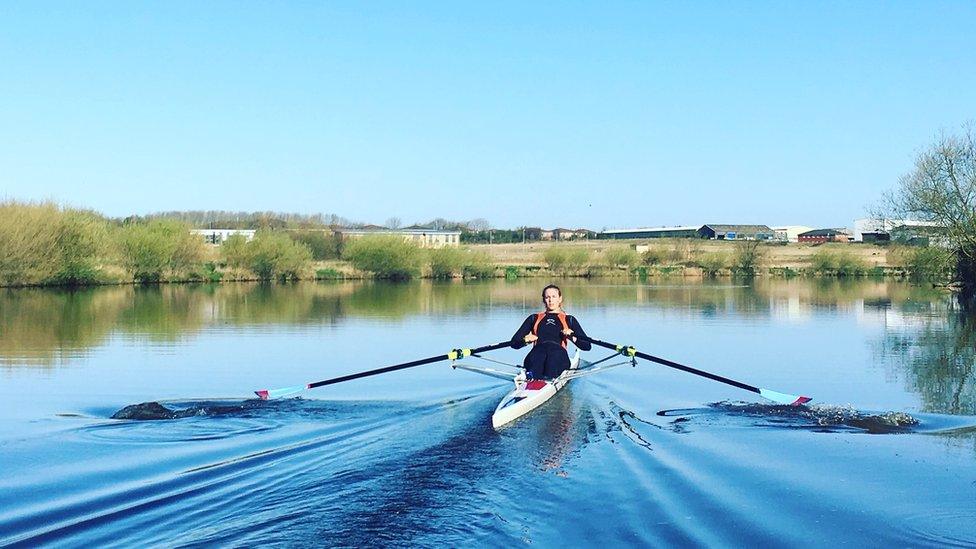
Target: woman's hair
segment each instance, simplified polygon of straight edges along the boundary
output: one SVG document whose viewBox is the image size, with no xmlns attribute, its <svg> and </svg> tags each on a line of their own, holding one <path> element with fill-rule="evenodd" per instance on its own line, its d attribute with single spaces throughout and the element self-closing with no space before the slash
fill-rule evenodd
<svg viewBox="0 0 976 549">
<path fill-rule="evenodd" d="M 542 291 L 542 298 L 545 299 L 545 294 L 547 290 L 552 289 L 556 289 L 560 297 L 562 297 L 561 289 L 556 285 L 554 284 L 548 284 Z"/>
</svg>

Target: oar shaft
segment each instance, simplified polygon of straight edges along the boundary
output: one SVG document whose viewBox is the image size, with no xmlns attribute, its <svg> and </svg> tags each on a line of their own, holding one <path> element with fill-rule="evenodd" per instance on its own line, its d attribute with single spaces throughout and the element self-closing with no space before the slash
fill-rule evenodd
<svg viewBox="0 0 976 549">
<path fill-rule="evenodd" d="M 308 389 L 324 386 L 390 372 L 409 368 L 451 359 L 451 354 L 442 354 L 431 357 L 408 362 L 389 366 L 342 376 L 312 383 L 307 384 Z M 470 350 L 471 354 L 476 354 L 510 346 L 511 341 L 505 341 L 500 343 L 472 349 Z"/>
<path fill-rule="evenodd" d="M 638 351 L 635 351 L 634 356 L 653 362 L 726 384 L 742 389 L 761 394 L 761 390 L 756 387 L 712 373 L 701 370 L 662 358 Z M 587 337 L 577 336 L 578 338 L 588 341 L 592 344 L 614 350 L 621 350 L 622 347 L 614 344 Z"/>
</svg>

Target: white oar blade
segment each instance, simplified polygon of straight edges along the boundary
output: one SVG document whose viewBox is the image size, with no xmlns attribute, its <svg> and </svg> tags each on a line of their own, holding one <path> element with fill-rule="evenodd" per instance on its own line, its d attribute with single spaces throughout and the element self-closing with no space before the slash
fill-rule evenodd
<svg viewBox="0 0 976 549">
<path fill-rule="evenodd" d="M 280 398 L 297 394 L 302 392 L 308 388 L 305 384 L 300 386 L 287 387 L 285 388 L 271 389 L 255 391 L 256 395 L 263 400 Z"/>
<path fill-rule="evenodd" d="M 797 406 L 804 404 L 812 400 L 810 397 L 787 394 L 760 388 L 760 395 L 765 398 L 777 403 L 786 405 Z"/>
</svg>

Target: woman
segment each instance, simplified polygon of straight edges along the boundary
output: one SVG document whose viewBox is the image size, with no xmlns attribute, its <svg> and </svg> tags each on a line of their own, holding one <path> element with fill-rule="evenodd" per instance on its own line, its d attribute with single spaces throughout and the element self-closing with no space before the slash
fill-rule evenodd
<svg viewBox="0 0 976 549">
<path fill-rule="evenodd" d="M 542 295 L 545 311 L 529 315 L 512 338 L 511 347 L 517 349 L 533 343 L 533 348 L 524 359 L 524 365 L 528 376 L 534 379 L 554 379 L 571 366 L 567 348 L 567 341 L 572 341 L 580 350 L 587 351 L 591 349 L 591 344 L 584 339 L 577 342 L 577 335 L 587 337 L 576 318 L 563 312 L 562 305 L 563 300 L 560 288 L 555 285 L 549 285 L 544 288 Z"/>
</svg>

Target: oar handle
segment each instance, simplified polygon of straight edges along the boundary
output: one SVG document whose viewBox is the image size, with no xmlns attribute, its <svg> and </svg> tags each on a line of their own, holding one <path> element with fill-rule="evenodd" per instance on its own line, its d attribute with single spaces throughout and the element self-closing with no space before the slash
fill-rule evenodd
<svg viewBox="0 0 976 549">
<path fill-rule="evenodd" d="M 638 351 L 632 347 L 618 345 L 584 336 L 577 335 L 577 338 L 589 342 L 594 345 L 614 350 L 630 356 L 636 356 L 643 359 L 710 379 L 742 389 L 761 394 L 760 389 L 750 385 L 685 365 Z"/>
<path fill-rule="evenodd" d="M 404 363 L 389 366 L 347 375 L 307 384 L 308 389 L 324 386 L 404 369 L 432 363 L 445 360 L 452 360 L 479 353 L 498 349 L 510 346 L 511 341 L 505 341 L 499 343 L 471 349 L 455 349 L 448 353 Z"/>
</svg>

